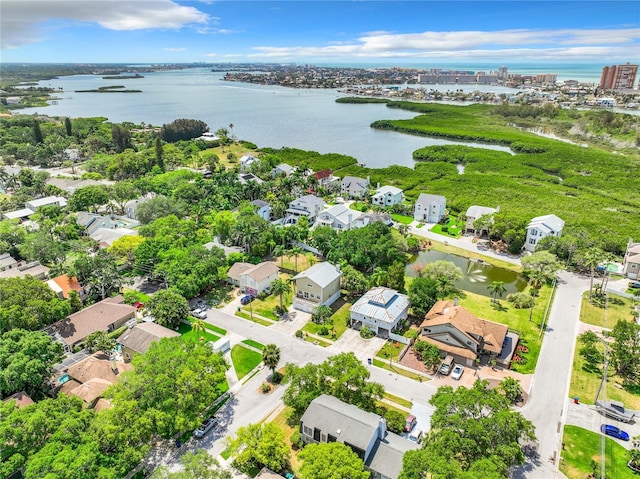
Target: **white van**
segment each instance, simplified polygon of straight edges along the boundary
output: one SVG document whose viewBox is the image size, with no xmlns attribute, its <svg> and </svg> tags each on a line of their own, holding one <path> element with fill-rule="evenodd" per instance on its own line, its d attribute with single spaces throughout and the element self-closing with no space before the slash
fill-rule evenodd
<svg viewBox="0 0 640 479">
<path fill-rule="evenodd" d="M 439 370 L 439 373 L 443 375 L 449 375 L 452 370 L 454 366 L 454 360 L 453 356 L 449 355 L 448 354 L 442 363 L 441 366 Z"/>
</svg>

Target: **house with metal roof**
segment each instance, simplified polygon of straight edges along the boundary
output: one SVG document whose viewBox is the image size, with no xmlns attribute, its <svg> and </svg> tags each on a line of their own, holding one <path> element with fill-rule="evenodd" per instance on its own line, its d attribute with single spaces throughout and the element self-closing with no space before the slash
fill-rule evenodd
<svg viewBox="0 0 640 479">
<path fill-rule="evenodd" d="M 396 329 L 401 322 L 408 318 L 409 301 L 407 295 L 402 294 L 393 289 L 380 286 L 373 288 L 366 293 L 350 307 L 350 324 L 358 329 L 363 326 L 367 327 L 377 335 L 384 338 L 388 337 L 390 332 Z"/>
<path fill-rule="evenodd" d="M 316 226 L 328 226 L 337 230 L 350 230 L 355 228 L 358 220 L 364 213 L 349 208 L 343 204 L 337 204 L 320 213 L 316 222 Z"/>
<path fill-rule="evenodd" d="M 387 430 L 386 420 L 376 414 L 364 411 L 355 406 L 328 395 L 321 395 L 313 400 L 301 418 L 300 425 L 301 438 L 307 444 L 314 443 L 340 442 L 351 448 L 363 461 L 366 469 L 370 471 L 372 479 L 395 479 L 401 474 L 403 455 L 408 451 L 418 449 L 419 445 Z"/>
<path fill-rule="evenodd" d="M 443 219 L 446 213 L 446 200 L 445 196 L 421 193 L 416 201 L 414 209 L 414 220 L 424 223 L 437 223 L 442 219 Z"/>
<path fill-rule="evenodd" d="M 301 311 L 312 313 L 314 308 L 321 305 L 331 306 L 340 296 L 340 282 L 341 274 L 339 267 L 335 266 L 328 262 L 317 263 L 306 270 L 299 273 L 291 279 L 295 285 L 295 293 L 293 299 L 293 307 Z"/>
<path fill-rule="evenodd" d="M 560 237 L 564 226 L 564 221 L 555 215 L 551 214 L 533 218 L 527 227 L 526 239 L 524 247 L 525 251 L 534 252 L 539 241 L 544 237 L 553 236 Z"/>
</svg>

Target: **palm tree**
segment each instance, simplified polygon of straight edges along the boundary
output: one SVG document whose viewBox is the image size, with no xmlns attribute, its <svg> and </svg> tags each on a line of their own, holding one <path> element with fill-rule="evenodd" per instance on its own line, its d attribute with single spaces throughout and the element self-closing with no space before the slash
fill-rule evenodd
<svg viewBox="0 0 640 479">
<path fill-rule="evenodd" d="M 376 267 L 373 272 L 370 278 L 370 286 L 386 286 L 388 279 L 388 272 L 380 267 Z"/>
<path fill-rule="evenodd" d="M 272 282 L 271 287 L 271 294 L 279 296 L 280 304 L 280 311 L 284 313 L 283 300 L 283 294 L 289 294 L 292 292 L 292 288 L 288 281 L 281 278 L 278 278 Z"/>
<path fill-rule="evenodd" d="M 505 292 L 507 291 L 504 285 L 504 281 L 494 281 L 487 287 L 492 294 L 493 294 L 493 298 L 492 302 L 497 304 L 497 296 L 498 296 L 502 297 Z"/>
<path fill-rule="evenodd" d="M 604 260 L 606 253 L 599 248 L 595 247 L 591 247 L 585 251 L 580 255 L 581 263 L 585 266 L 589 268 L 590 272 L 590 279 L 589 298 L 590 303 L 592 299 L 593 286 L 593 282 L 595 274 L 596 267 Z"/>
<path fill-rule="evenodd" d="M 272 370 L 272 377 L 275 378 L 276 374 L 275 370 L 277 367 L 280 360 L 280 350 L 276 344 L 267 344 L 264 348 L 262 352 L 262 360 L 265 366 Z"/>
<path fill-rule="evenodd" d="M 205 330 L 204 321 L 201 319 L 197 318 L 192 321 L 192 329 L 195 333 L 200 335 L 200 340 L 201 340 L 205 339 L 203 335 Z"/>
<path fill-rule="evenodd" d="M 298 256 L 303 252 L 302 248 L 296 246 L 292 248 L 291 247 L 290 253 L 294 254 L 295 262 L 295 266 L 294 270 L 297 275 L 298 271 Z"/>
<path fill-rule="evenodd" d="M 284 263 L 284 257 L 286 249 L 283 245 L 277 245 L 274 249 L 272 254 L 276 257 L 280 256 L 281 262 L 281 268 L 285 267 L 284 266 L 283 261 Z"/>
</svg>

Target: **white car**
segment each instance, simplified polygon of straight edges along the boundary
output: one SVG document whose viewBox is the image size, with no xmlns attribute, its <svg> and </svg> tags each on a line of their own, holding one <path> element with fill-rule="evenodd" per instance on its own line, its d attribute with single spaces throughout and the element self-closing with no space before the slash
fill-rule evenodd
<svg viewBox="0 0 640 479">
<path fill-rule="evenodd" d="M 451 374 L 452 379 L 456 380 L 460 379 L 464 372 L 464 370 L 463 366 L 458 364 L 454 368 Z"/>
<path fill-rule="evenodd" d="M 218 425 L 217 417 L 216 419 L 214 416 L 208 418 L 194 431 L 193 435 L 197 438 L 201 438 L 212 429 Z"/>
<path fill-rule="evenodd" d="M 423 436 L 423 432 L 421 431 L 415 431 L 408 434 L 407 437 L 408 440 L 413 442 L 419 444 L 422 442 Z"/>
<path fill-rule="evenodd" d="M 208 318 L 207 317 L 206 311 L 202 310 L 198 308 L 199 309 L 196 309 L 191 313 L 194 317 L 202 319 Z"/>
</svg>

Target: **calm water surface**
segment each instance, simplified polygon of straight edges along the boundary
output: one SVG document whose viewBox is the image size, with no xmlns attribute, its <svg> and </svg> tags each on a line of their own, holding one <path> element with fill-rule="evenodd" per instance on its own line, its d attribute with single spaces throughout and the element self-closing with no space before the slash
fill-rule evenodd
<svg viewBox="0 0 640 479">
<path fill-rule="evenodd" d="M 416 271 L 415 266 L 429 263 L 440 260 L 444 260 L 452 262 L 462 269 L 464 278 L 455 284 L 459 289 L 472 292 L 480 295 L 491 296 L 491 294 L 487 288 L 494 281 L 502 281 L 507 291 L 506 295 L 524 290 L 527 283 L 526 279 L 517 273 L 509 270 L 484 263 L 473 261 L 463 257 L 432 250 L 420 252 L 406 267 L 406 274 L 409 276 L 416 276 Z"/>
<path fill-rule="evenodd" d="M 80 75 L 42 81 L 38 85 L 64 88 L 56 105 L 21 110 L 26 114 L 39 113 L 54 116 L 87 117 L 103 116 L 114 122 L 128 121 L 158 125 L 180 118 L 193 118 L 205 121 L 212 131 L 234 124 L 233 134 L 238 138 L 251 141 L 262 147 L 293 147 L 325 153 L 334 152 L 352 156 L 369 167 L 378 168 L 394 164 L 412 167 L 414 163 L 412 156 L 414 150 L 430 145 L 461 144 L 457 142 L 371 129 L 371 122 L 382 119 L 406 119 L 414 117 L 415 113 L 386 108 L 383 104 L 339 104 L 334 101 L 340 95 L 335 89 L 299 89 L 228 82 L 221 81 L 223 73 L 213 73 L 206 69 L 189 69 L 176 71 L 147 73 L 140 79 L 105 80 L 96 75 Z M 123 85 L 129 89 L 140 89 L 143 93 L 75 93 L 75 90 L 92 89 L 110 85 Z M 466 143 L 467 145 L 509 152 L 507 147 Z M 482 91 L 513 91 L 502 87 L 475 87 Z M 451 85 L 442 85 L 443 90 L 456 89 Z"/>
</svg>

